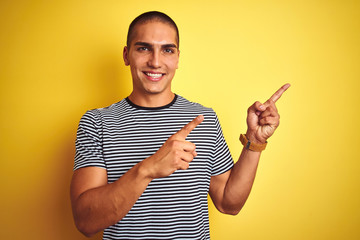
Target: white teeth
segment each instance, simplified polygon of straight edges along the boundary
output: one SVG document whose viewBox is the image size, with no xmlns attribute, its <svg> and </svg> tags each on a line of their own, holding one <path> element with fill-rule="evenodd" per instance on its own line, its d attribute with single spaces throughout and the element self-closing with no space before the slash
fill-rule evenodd
<svg viewBox="0 0 360 240">
<path fill-rule="evenodd" d="M 154 78 L 159 78 L 163 75 L 160 73 L 146 73 L 146 75 Z"/>
</svg>

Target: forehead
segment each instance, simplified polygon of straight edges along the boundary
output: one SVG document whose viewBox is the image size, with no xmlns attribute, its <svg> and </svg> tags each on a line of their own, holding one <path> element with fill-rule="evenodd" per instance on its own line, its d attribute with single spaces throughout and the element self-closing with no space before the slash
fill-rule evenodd
<svg viewBox="0 0 360 240">
<path fill-rule="evenodd" d="M 134 33 L 133 37 L 131 41 L 131 45 L 137 42 L 146 42 L 154 44 L 158 43 L 159 44 L 175 44 L 177 47 L 176 38 L 176 30 L 169 24 L 157 21 L 152 21 L 140 24 L 139 24 L 134 27 Z"/>
</svg>

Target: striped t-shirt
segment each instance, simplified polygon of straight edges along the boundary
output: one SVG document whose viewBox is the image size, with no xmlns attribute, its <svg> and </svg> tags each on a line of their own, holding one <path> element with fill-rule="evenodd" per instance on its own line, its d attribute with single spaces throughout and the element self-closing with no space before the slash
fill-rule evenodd
<svg viewBox="0 0 360 240">
<path fill-rule="evenodd" d="M 214 111 L 199 104 L 191 102 L 180 96 L 176 95 L 173 101 L 166 106 L 155 108 L 146 108 L 135 105 L 127 98 L 108 107 L 87 111 L 80 120 L 76 142 L 76 152 L 74 169 L 91 166 L 106 168 L 109 183 L 114 182 L 135 165 L 156 152 L 168 138 L 200 114 L 204 115 L 204 121 L 191 132 L 186 139 L 196 145 L 197 155 L 186 170 L 177 170 L 170 176 L 153 180 L 125 217 L 116 224 L 104 230 L 103 239 L 210 239 L 208 215 L 208 205 L 207 198 L 211 176 L 222 174 L 232 168 L 233 162 L 216 115 Z"/>
</svg>

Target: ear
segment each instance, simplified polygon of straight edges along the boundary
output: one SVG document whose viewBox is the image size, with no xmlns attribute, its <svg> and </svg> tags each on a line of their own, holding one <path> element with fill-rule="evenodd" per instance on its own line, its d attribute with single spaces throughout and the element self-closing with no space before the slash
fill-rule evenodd
<svg viewBox="0 0 360 240">
<path fill-rule="evenodd" d="M 177 55 L 178 53 L 178 58 L 176 66 L 176 69 L 178 69 L 179 58 L 180 54 L 180 50 L 178 49 L 177 53 L 178 51 Z"/>
<path fill-rule="evenodd" d="M 126 45 L 123 50 L 123 57 L 125 65 L 128 66 L 130 65 L 128 57 L 129 52 L 128 54 L 128 48 Z"/>
</svg>

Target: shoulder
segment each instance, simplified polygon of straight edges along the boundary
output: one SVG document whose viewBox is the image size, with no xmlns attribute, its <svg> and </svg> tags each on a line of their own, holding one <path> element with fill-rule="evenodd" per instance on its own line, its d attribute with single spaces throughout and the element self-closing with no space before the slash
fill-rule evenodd
<svg viewBox="0 0 360 240">
<path fill-rule="evenodd" d="M 216 116 L 216 115 L 215 111 L 211 108 L 210 107 L 206 107 L 199 103 L 190 101 L 183 97 L 179 95 L 177 97 L 177 104 L 174 106 L 180 109 L 182 109 L 196 112 L 200 114 Z"/>
<path fill-rule="evenodd" d="M 216 129 L 216 131 L 221 131 L 221 127 L 220 122 L 216 113 L 213 108 L 203 106 L 202 104 L 196 102 L 192 102 L 184 98 L 185 97 L 178 96 L 178 102 L 179 108 L 182 108 L 187 109 L 187 112 L 191 112 L 195 115 L 192 116 L 203 115 L 204 115 L 204 120 L 201 126 L 206 127 L 210 127 Z"/>
<path fill-rule="evenodd" d="M 125 99 L 120 100 L 122 101 L 117 102 L 106 107 L 100 108 L 96 108 L 88 110 L 83 114 L 80 120 L 80 125 L 83 124 L 101 125 L 104 120 L 104 118 L 106 118 L 122 111 L 126 111 L 126 103 Z"/>
<path fill-rule="evenodd" d="M 105 115 L 112 114 L 115 112 L 120 111 L 125 111 L 127 106 L 126 101 L 125 99 L 120 100 L 122 101 L 117 102 L 105 107 L 101 108 L 96 108 L 88 110 L 87 110 L 83 116 L 83 118 L 100 118 Z"/>
</svg>

